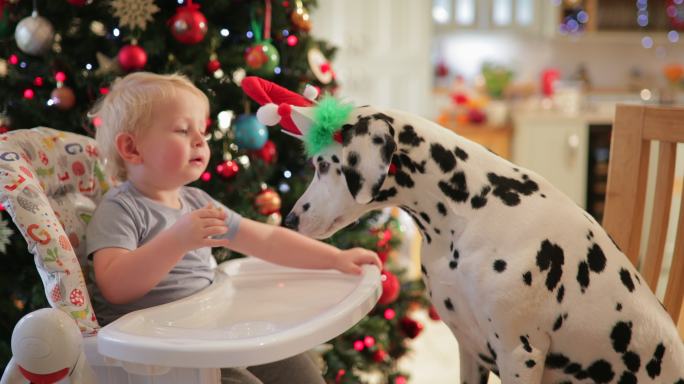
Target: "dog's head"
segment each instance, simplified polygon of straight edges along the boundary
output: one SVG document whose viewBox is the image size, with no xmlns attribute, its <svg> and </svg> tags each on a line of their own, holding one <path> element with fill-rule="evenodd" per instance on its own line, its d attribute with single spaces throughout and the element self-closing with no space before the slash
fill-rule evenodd
<svg viewBox="0 0 684 384">
<path fill-rule="evenodd" d="M 329 144 L 312 156 L 315 173 L 313 180 L 285 220 L 285 225 L 314 238 L 326 238 L 345 226 L 353 222 L 366 212 L 382 206 L 375 200 L 388 173 L 393 155 L 397 148 L 392 118 L 373 108 L 365 106 L 352 108 L 331 132 L 335 132 Z M 281 124 L 286 132 L 301 139 L 305 138 L 319 118 L 314 102 L 299 101 L 298 104 L 267 102 L 257 111 L 257 118 L 263 123 L 269 125 Z M 289 100 L 294 99 L 288 94 Z"/>
<path fill-rule="evenodd" d="M 387 117 L 368 107 L 354 108 L 349 121 L 341 127 L 341 142 L 335 142 L 317 155 L 312 157 L 312 162 L 315 168 L 315 175 L 305 193 L 300 197 L 292 211 L 286 218 L 285 225 L 316 238 L 326 238 L 353 222 L 365 213 L 383 205 L 375 201 L 388 173 L 392 156 L 396 148 L 393 129 L 391 123 L 387 121 Z"/>
</svg>

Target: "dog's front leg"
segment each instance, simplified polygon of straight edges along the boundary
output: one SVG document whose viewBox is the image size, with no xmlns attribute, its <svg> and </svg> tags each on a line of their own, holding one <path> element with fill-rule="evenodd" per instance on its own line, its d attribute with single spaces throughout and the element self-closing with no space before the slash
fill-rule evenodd
<svg viewBox="0 0 684 384">
<path fill-rule="evenodd" d="M 459 345 L 460 375 L 460 384 L 487 384 L 489 375 L 489 371 L 478 363 L 477 359 L 464 348 Z"/>
<path fill-rule="evenodd" d="M 550 339 L 547 334 L 537 333 L 531 336 L 528 334 L 521 336 L 516 340 L 507 345 L 503 345 L 503 351 L 500 355 L 499 365 L 501 382 L 507 384 L 515 383 L 524 384 L 540 384 L 542 381 L 546 357 L 550 346 Z"/>
</svg>

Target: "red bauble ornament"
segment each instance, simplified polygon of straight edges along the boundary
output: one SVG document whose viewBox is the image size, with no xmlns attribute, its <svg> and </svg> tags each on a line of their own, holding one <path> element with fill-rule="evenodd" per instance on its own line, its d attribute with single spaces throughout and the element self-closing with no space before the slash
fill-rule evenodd
<svg viewBox="0 0 684 384">
<path fill-rule="evenodd" d="M 279 212 L 281 205 L 281 201 L 280 197 L 276 191 L 271 188 L 265 188 L 257 194 L 254 203 L 258 212 L 263 215 L 270 215 L 274 213 Z"/>
<path fill-rule="evenodd" d="M 223 163 L 219 164 L 216 168 L 217 173 L 223 177 L 227 179 L 234 177 L 238 173 L 239 169 L 238 163 L 232 160 L 230 160 Z"/>
<path fill-rule="evenodd" d="M 206 67 L 208 72 L 211 74 L 212 74 L 221 68 L 221 64 L 217 59 L 213 59 L 208 62 Z"/>
<path fill-rule="evenodd" d="M 276 147 L 273 141 L 267 140 L 263 146 L 259 149 L 251 152 L 253 155 L 261 159 L 268 164 L 275 162 L 277 156 L 277 152 Z"/>
<path fill-rule="evenodd" d="M 177 9 L 176 14 L 169 20 L 172 36 L 178 41 L 185 44 L 196 44 L 203 40 L 207 32 L 208 27 L 206 18 L 199 10 L 199 4 L 193 4 L 192 0 L 187 0 L 186 5 Z"/>
<path fill-rule="evenodd" d="M 431 319 L 436 321 L 441 319 L 441 318 L 437 312 L 436 308 L 434 306 L 430 306 L 428 313 Z"/>
<path fill-rule="evenodd" d="M 400 325 L 402 330 L 408 337 L 413 339 L 419 335 L 422 331 L 424 327 L 422 323 L 419 322 L 408 317 L 405 317 L 400 320 Z"/>
<path fill-rule="evenodd" d="M 378 302 L 379 304 L 384 305 L 390 304 L 396 300 L 399 294 L 400 288 L 400 284 L 398 278 L 392 273 L 383 269 L 381 276 L 382 286 L 383 290 Z"/>
<path fill-rule="evenodd" d="M 147 60 L 147 54 L 144 49 L 136 45 L 127 45 L 122 47 L 118 54 L 117 58 L 120 66 L 123 70 L 128 71 L 133 71 L 142 69 L 145 67 Z"/>
</svg>

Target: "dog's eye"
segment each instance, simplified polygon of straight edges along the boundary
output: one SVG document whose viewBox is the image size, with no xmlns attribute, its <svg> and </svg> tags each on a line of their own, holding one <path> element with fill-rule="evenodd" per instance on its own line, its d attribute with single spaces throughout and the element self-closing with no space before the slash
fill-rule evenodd
<svg viewBox="0 0 684 384">
<path fill-rule="evenodd" d="M 320 174 L 325 174 L 328 172 L 330 165 L 327 161 L 321 161 L 318 165 L 318 170 Z"/>
</svg>

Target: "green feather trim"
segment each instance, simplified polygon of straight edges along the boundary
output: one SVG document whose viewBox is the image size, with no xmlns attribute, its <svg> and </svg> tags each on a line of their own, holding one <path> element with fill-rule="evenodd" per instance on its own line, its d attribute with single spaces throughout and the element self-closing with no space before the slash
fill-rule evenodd
<svg viewBox="0 0 684 384">
<path fill-rule="evenodd" d="M 305 149 L 308 155 L 312 157 L 319 153 L 334 142 L 333 135 L 335 132 L 341 129 L 342 125 L 346 123 L 350 114 L 353 109 L 353 105 L 344 103 L 329 95 L 325 95 L 314 108 L 314 122 L 304 138 Z"/>
</svg>

